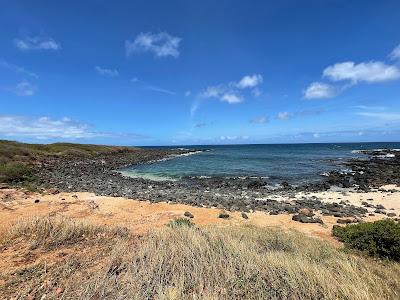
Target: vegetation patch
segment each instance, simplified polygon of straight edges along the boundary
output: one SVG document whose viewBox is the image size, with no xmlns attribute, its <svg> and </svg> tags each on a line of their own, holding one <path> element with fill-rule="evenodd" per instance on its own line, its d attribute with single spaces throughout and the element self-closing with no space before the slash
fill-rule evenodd
<svg viewBox="0 0 400 300">
<path fill-rule="evenodd" d="M 284 232 L 279 230 L 249 226 L 228 226 L 200 228 L 176 221 L 174 227 L 165 227 L 141 237 L 121 233 L 121 229 L 106 227 L 64 218 L 44 218 L 43 220 L 31 219 L 18 223 L 11 229 L 0 259 L 8 253 L 28 260 L 23 264 L 18 263 L 11 272 L 3 263 L 0 273 L 0 278 L 5 284 L 0 287 L 0 298 L 67 299 L 356 299 L 400 299 L 400 263 L 376 260 L 339 251 L 328 244 L 305 236 L 297 232 Z M 29 248 L 23 253 L 22 241 L 36 245 L 36 249 Z"/>
<path fill-rule="evenodd" d="M 32 168 L 25 164 L 20 162 L 8 162 L 6 163 L 0 163 L 0 182 L 7 183 L 18 183 L 32 180 Z"/>
<path fill-rule="evenodd" d="M 344 242 L 345 246 L 350 249 L 354 249 L 368 254 L 372 256 L 388 259 L 396 261 L 400 261 L 400 223 L 390 219 L 386 219 L 379 221 L 348 225 L 344 227 L 336 226 L 333 229 L 333 235 L 339 238 L 340 241 Z"/>
<path fill-rule="evenodd" d="M 97 226 L 83 221 L 70 219 L 63 217 L 45 217 L 37 218 L 23 219 L 16 223 L 11 229 L 8 234 L 8 240 L 11 240 L 20 238 L 30 242 L 31 249 L 35 249 L 41 247 L 48 249 L 51 249 L 67 245 L 72 245 L 80 242 L 103 238 L 107 236 L 108 238 L 113 237 L 125 237 L 129 234 L 126 228 L 118 227 Z"/>
<path fill-rule="evenodd" d="M 171 221 L 166 225 L 171 228 L 184 227 L 192 227 L 196 225 L 189 219 L 183 218 L 177 218 Z"/>
</svg>

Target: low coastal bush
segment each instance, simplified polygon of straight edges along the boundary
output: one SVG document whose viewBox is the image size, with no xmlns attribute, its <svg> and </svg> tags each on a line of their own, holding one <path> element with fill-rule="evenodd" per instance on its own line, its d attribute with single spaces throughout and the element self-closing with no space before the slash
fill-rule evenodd
<svg viewBox="0 0 400 300">
<path fill-rule="evenodd" d="M 26 298 L 71 299 L 400 299 L 400 263 L 376 260 L 343 252 L 322 241 L 307 237 L 297 232 L 284 232 L 279 230 L 249 226 L 230 226 L 201 228 L 188 225 L 161 228 L 142 236 L 127 234 L 120 230 L 65 218 L 41 218 L 18 222 L 10 231 L 5 246 L 0 244 L 0 259 L 9 255 L 26 259 L 23 264 L 18 260 L 9 260 L 8 265 L 4 262 L 0 271 L 0 278 L 4 284 L 0 285 L 0 298 Z M 24 246 L 24 242 L 30 244 L 28 248 Z"/>
<path fill-rule="evenodd" d="M 333 235 L 339 238 L 340 241 L 344 242 L 345 246 L 350 249 L 353 249 L 367 253 L 369 255 L 397 261 L 400 261 L 400 223 L 389 219 L 379 221 L 362 223 L 360 224 L 348 225 L 344 227 L 336 226 L 333 229 Z"/>
</svg>

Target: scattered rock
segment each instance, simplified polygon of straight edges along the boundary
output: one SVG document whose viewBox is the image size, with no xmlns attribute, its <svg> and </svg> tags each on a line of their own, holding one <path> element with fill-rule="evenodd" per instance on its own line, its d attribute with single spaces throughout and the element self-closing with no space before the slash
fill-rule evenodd
<svg viewBox="0 0 400 300">
<path fill-rule="evenodd" d="M 303 223 L 318 223 L 323 224 L 323 221 L 321 219 L 317 218 L 309 217 L 305 215 L 301 214 L 295 214 L 297 215 L 293 215 L 292 220 Z"/>
<path fill-rule="evenodd" d="M 194 215 L 188 211 L 187 210 L 184 214 L 184 216 L 190 218 L 194 218 Z"/>
<path fill-rule="evenodd" d="M 386 216 L 391 217 L 396 217 L 396 213 L 390 212 L 386 214 L 388 215 Z"/>
<path fill-rule="evenodd" d="M 314 214 L 310 209 L 306 208 L 301 208 L 298 212 L 299 214 L 304 215 L 310 217 L 314 216 Z"/>
<path fill-rule="evenodd" d="M 217 217 L 224 219 L 225 219 L 229 218 L 229 214 L 225 212 L 220 212 L 219 216 Z"/>
<path fill-rule="evenodd" d="M 355 220 L 347 219 L 337 219 L 337 223 L 340 224 L 346 224 L 355 223 Z"/>
<path fill-rule="evenodd" d="M 39 199 L 35 199 L 34 202 L 35 203 L 39 203 L 41 201 Z"/>
<path fill-rule="evenodd" d="M 242 218 L 247 219 L 248 219 L 248 215 L 244 212 L 241 213 Z"/>
</svg>

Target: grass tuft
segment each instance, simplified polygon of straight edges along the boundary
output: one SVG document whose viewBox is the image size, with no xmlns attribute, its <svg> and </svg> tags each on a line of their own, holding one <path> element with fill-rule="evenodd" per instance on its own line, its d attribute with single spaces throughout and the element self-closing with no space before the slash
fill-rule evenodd
<svg viewBox="0 0 400 300">
<path fill-rule="evenodd" d="M 188 219 L 184 218 L 177 218 L 171 221 L 166 225 L 171 228 L 175 228 L 184 226 L 187 227 L 192 227 L 196 225 Z"/>
</svg>

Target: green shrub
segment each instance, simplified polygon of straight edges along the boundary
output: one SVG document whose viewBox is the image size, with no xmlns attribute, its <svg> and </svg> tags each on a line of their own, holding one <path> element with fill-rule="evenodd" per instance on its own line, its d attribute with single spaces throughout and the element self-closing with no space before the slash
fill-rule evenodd
<svg viewBox="0 0 400 300">
<path fill-rule="evenodd" d="M 32 174 L 32 172 L 31 168 L 26 165 L 22 163 L 18 163 L 11 162 L 7 163 L 0 164 L 0 182 L 8 182 L 6 183 L 15 182 L 22 182 L 30 178 Z"/>
<path fill-rule="evenodd" d="M 167 225 L 167 226 L 172 228 L 183 227 L 183 226 L 188 227 L 193 227 L 195 224 L 190 221 L 189 219 L 183 218 L 177 218 L 175 219 L 170 221 Z"/>
<path fill-rule="evenodd" d="M 400 261 L 400 224 L 391 219 L 380 220 L 380 221 L 349 225 L 345 227 L 335 226 L 333 229 L 333 235 L 339 238 L 339 240 L 343 242 L 347 248 L 358 250 L 366 253 L 369 255 L 393 260 Z"/>
</svg>

